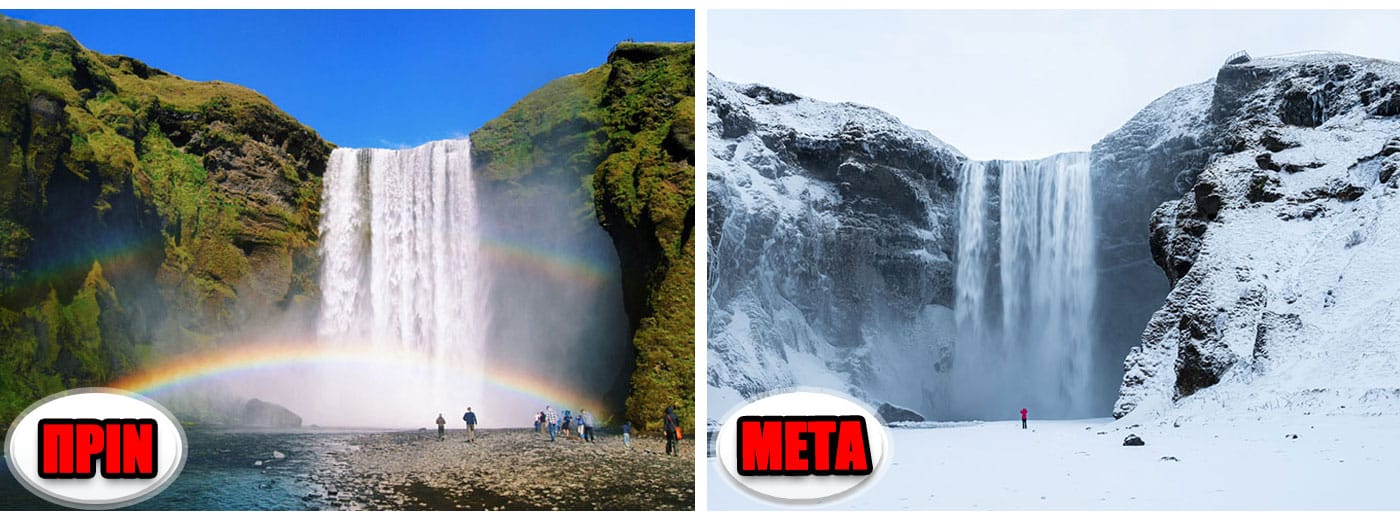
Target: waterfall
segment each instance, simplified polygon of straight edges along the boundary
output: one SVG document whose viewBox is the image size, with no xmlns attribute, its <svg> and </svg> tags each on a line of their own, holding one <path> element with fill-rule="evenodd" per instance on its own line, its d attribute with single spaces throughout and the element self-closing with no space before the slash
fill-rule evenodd
<svg viewBox="0 0 1400 525">
<path fill-rule="evenodd" d="M 339 344 L 367 345 L 373 352 L 391 353 L 427 364 L 433 377 L 406 378 L 399 387 L 417 389 L 408 406 L 451 406 L 481 398 L 484 336 L 487 324 L 479 238 L 478 204 L 472 175 L 469 140 L 436 141 L 411 149 L 399 150 L 339 148 L 332 152 L 324 178 L 321 236 L 322 244 L 321 304 L 318 334 L 327 347 Z M 474 378 L 462 371 L 478 371 Z"/>
<path fill-rule="evenodd" d="M 939 417 L 1009 419 L 1024 406 L 1041 417 L 1083 417 L 1091 415 L 1090 360 L 1093 354 L 1091 324 L 1095 287 L 1094 247 L 1088 153 L 1066 153 L 1035 161 L 967 162 L 961 168 L 955 311 L 957 342 L 950 374 L 949 402 Z"/>
</svg>

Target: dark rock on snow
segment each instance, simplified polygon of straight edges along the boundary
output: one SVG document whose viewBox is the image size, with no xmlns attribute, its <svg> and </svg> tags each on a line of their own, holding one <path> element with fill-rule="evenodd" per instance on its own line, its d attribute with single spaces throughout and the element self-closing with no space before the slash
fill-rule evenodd
<svg viewBox="0 0 1400 525">
<path fill-rule="evenodd" d="M 919 422 L 926 421 L 924 417 L 915 411 L 892 405 L 888 403 L 882 403 L 878 409 L 878 414 L 886 423 L 907 422 Z"/>
</svg>

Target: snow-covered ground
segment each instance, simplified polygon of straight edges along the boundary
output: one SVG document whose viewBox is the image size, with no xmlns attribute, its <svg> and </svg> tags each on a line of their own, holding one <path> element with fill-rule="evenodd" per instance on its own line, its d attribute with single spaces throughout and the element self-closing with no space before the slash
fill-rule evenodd
<svg viewBox="0 0 1400 525">
<path fill-rule="evenodd" d="M 1334 415 L 1277 412 L 1135 425 L 1112 419 L 1032 421 L 1030 430 L 1021 430 L 1019 421 L 980 422 L 956 427 L 891 429 L 892 451 L 873 479 L 849 496 L 819 507 L 823 509 L 918 510 L 975 509 L 1118 509 L 1122 510 L 1223 509 L 1283 510 L 1304 509 L 1400 509 L 1400 416 Z M 783 509 L 795 507 L 768 502 L 737 488 L 714 457 L 707 466 L 710 509 Z M 1122 446 L 1123 438 L 1131 432 L 1147 443 L 1139 447 Z"/>
</svg>

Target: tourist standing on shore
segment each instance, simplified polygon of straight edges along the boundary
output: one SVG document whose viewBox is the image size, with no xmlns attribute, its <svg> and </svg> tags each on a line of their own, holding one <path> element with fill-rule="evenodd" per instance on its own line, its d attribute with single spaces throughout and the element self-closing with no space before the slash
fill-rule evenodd
<svg viewBox="0 0 1400 525">
<path fill-rule="evenodd" d="M 464 414 L 463 419 L 466 424 L 468 432 L 468 442 L 474 442 L 476 438 L 475 428 L 477 424 L 477 416 L 469 406 Z"/>
<path fill-rule="evenodd" d="M 679 455 L 678 435 L 677 434 L 680 424 L 679 420 L 672 407 L 667 407 L 663 420 L 663 430 L 665 435 L 666 445 L 666 454 L 671 455 Z"/>
<path fill-rule="evenodd" d="M 546 423 L 551 442 L 555 441 L 555 436 L 557 431 L 558 415 L 550 406 L 547 406 L 544 413 L 546 418 Z"/>
<path fill-rule="evenodd" d="M 584 440 L 589 443 L 594 442 L 594 419 L 593 414 L 585 410 L 581 413 L 583 421 L 583 432 Z"/>
<path fill-rule="evenodd" d="M 630 437 L 631 423 L 629 419 L 621 427 L 624 446 L 630 448 Z"/>
<path fill-rule="evenodd" d="M 436 420 L 436 422 L 438 429 L 438 437 L 439 441 L 443 441 L 445 437 L 445 427 L 446 421 L 442 413 L 440 413 Z"/>
<path fill-rule="evenodd" d="M 545 430 L 546 418 L 545 413 L 542 411 L 534 415 L 534 427 L 535 433 L 540 434 Z"/>
</svg>

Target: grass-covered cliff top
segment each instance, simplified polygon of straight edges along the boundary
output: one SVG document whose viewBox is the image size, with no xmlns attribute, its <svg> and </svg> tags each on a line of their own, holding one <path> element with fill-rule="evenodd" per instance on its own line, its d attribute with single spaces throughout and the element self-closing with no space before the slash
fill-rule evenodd
<svg viewBox="0 0 1400 525">
<path fill-rule="evenodd" d="M 100 54 L 86 49 L 69 33 L 59 28 L 6 17 L 0 14 L 0 41 L 7 55 L 17 61 L 18 68 L 32 89 L 69 101 L 95 96 L 102 90 L 119 91 L 126 95 L 144 95 L 158 97 L 162 103 L 192 112 L 211 99 L 221 96 L 243 109 L 255 106 L 273 106 L 272 102 L 262 95 L 248 88 L 215 80 L 203 82 L 188 80 L 150 66 L 130 57 Z M 311 130 L 293 122 L 307 131 Z"/>
<path fill-rule="evenodd" d="M 601 153 L 599 126 L 601 114 L 599 106 L 610 66 L 605 65 L 585 72 L 556 79 L 518 101 L 499 117 L 488 122 L 472 134 L 473 161 L 480 173 L 493 180 L 518 180 L 549 169 L 570 169 L 580 172 L 591 171 Z"/>
<path fill-rule="evenodd" d="M 693 71 L 694 43 L 637 43 L 625 42 L 617 45 L 610 54 L 607 63 L 585 72 L 556 79 L 519 100 L 502 114 L 471 134 L 473 145 L 473 161 L 478 172 L 494 180 L 517 180 L 533 175 L 560 175 L 560 169 L 574 175 L 590 175 L 603 156 L 609 133 L 603 128 L 616 109 L 604 100 L 615 65 L 623 61 L 660 61 L 656 73 L 665 77 L 640 80 L 669 88 L 689 82 L 692 88 L 687 94 L 693 100 L 693 81 L 684 70 L 687 66 Z"/>
</svg>

